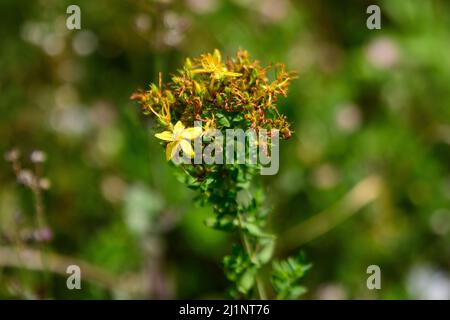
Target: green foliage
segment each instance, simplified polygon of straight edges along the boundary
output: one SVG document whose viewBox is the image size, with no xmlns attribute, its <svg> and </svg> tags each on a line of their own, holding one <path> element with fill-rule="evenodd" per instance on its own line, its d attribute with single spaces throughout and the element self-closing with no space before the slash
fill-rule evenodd
<svg viewBox="0 0 450 320">
<path fill-rule="evenodd" d="M 311 264 L 306 264 L 303 254 L 300 254 L 295 257 L 290 257 L 282 261 L 274 261 L 273 264 L 272 281 L 276 294 L 276 299 L 296 299 L 307 291 L 304 286 L 299 285 L 300 280 L 304 277 L 305 273 L 311 268 Z"/>
<path fill-rule="evenodd" d="M 237 245 L 233 245 L 231 255 L 225 257 L 223 263 L 224 263 L 225 273 L 229 280 L 235 283 L 237 292 L 238 292 L 244 295 L 247 295 L 250 289 L 254 286 L 257 269 L 256 263 L 253 263 L 249 255 L 242 247 Z"/>
</svg>

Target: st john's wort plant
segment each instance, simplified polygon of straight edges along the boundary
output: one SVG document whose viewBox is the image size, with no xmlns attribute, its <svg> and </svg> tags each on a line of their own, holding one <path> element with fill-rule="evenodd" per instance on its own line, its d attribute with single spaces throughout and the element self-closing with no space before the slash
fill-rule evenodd
<svg viewBox="0 0 450 320">
<path fill-rule="evenodd" d="M 276 236 L 266 230 L 268 211 L 264 207 L 264 192 L 256 177 L 264 168 L 262 158 L 276 154 L 279 137 L 289 139 L 292 133 L 288 119 L 279 112 L 276 104 L 280 96 L 286 96 L 290 82 L 295 78 L 295 73 L 285 71 L 284 65 L 262 66 L 259 61 L 252 60 L 247 51 L 239 50 L 234 58 L 223 62 L 220 51 L 216 50 L 211 54 L 205 54 L 193 60 L 187 59 L 182 69 L 164 84 L 160 73 L 159 83 L 150 85 L 149 90 L 137 90 L 131 98 L 139 102 L 144 114 L 153 116 L 157 121 L 157 129 L 161 131 L 154 136 L 163 141 L 167 160 L 177 164 L 178 173 L 187 186 L 197 191 L 197 200 L 203 205 L 211 205 L 214 215 L 205 222 L 208 227 L 240 235 L 240 242 L 232 246 L 231 254 L 223 260 L 226 277 L 233 283 L 230 293 L 235 298 L 267 297 L 262 268 L 272 260 Z M 295 298 L 304 291 L 298 285 L 298 281 L 307 269 L 307 265 L 295 257 L 285 261 L 273 263 L 273 290 L 277 298 Z M 245 131 L 244 140 L 235 139 L 238 135 L 228 134 Z M 255 156 L 254 147 L 259 149 L 259 161 L 249 161 Z M 274 75 L 269 79 L 270 71 Z"/>
</svg>

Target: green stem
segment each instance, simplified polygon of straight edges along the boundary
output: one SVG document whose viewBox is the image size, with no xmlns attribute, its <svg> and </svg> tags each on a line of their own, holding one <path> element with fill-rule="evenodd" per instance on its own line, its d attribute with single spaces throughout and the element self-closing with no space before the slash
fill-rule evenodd
<svg viewBox="0 0 450 320">
<path fill-rule="evenodd" d="M 41 232 L 48 227 L 44 211 L 44 208 L 42 196 L 42 191 L 40 185 L 40 171 L 38 166 L 36 164 L 35 169 L 35 180 L 31 188 L 34 198 L 34 203 L 36 219 L 36 223 L 38 228 Z M 41 261 L 44 272 L 43 274 L 45 283 L 47 284 L 48 289 L 51 285 L 51 277 L 48 266 L 48 259 L 47 255 L 48 251 L 48 247 L 43 243 L 39 243 Z"/>
<path fill-rule="evenodd" d="M 254 254 L 247 236 L 244 231 L 243 226 L 241 215 L 238 213 L 237 215 L 239 223 L 240 229 L 239 227 L 239 232 L 241 237 L 244 248 L 250 258 L 251 261 L 254 261 Z M 260 299 L 263 300 L 267 300 L 267 296 L 265 290 L 263 280 L 257 274 L 256 279 L 256 285 L 258 294 Z"/>
</svg>

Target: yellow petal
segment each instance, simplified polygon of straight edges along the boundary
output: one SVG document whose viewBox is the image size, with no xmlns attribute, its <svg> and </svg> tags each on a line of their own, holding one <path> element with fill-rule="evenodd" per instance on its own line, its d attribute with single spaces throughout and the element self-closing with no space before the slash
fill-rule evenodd
<svg viewBox="0 0 450 320">
<path fill-rule="evenodd" d="M 227 76 L 238 77 L 242 75 L 241 73 L 238 73 L 225 71 L 223 74 Z"/>
<path fill-rule="evenodd" d="M 221 54 L 219 50 L 217 49 L 215 49 L 213 55 L 214 61 L 216 64 L 220 64 L 221 62 Z"/>
<path fill-rule="evenodd" d="M 185 155 L 191 158 L 195 157 L 194 156 L 194 151 L 191 145 L 191 143 L 186 140 L 183 139 L 179 141 L 179 143 Z"/>
<path fill-rule="evenodd" d="M 192 70 L 192 73 L 196 74 L 197 73 L 206 73 L 211 72 L 205 69 L 194 69 L 196 70 Z"/>
<path fill-rule="evenodd" d="M 200 136 L 202 133 L 202 128 L 200 127 L 193 127 L 183 130 L 183 131 L 181 135 L 184 138 L 189 140 L 193 140 Z"/>
<path fill-rule="evenodd" d="M 166 149 L 166 159 L 167 161 L 171 160 L 177 151 L 178 147 L 178 142 L 171 142 L 167 144 Z"/>
<path fill-rule="evenodd" d="M 175 124 L 173 132 L 174 135 L 178 135 L 181 134 L 184 128 L 183 122 L 179 121 Z"/>
<path fill-rule="evenodd" d="M 159 139 L 166 141 L 174 141 L 172 132 L 169 131 L 165 131 L 160 133 L 155 134 L 155 138 L 156 137 Z"/>
</svg>

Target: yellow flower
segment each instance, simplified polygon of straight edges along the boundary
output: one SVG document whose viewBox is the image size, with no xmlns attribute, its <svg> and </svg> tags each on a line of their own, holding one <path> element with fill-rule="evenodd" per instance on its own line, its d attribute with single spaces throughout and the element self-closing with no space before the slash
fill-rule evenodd
<svg viewBox="0 0 450 320">
<path fill-rule="evenodd" d="M 196 73 L 210 73 L 213 78 L 217 79 L 223 76 L 237 77 L 242 75 L 241 73 L 229 72 L 226 68 L 221 61 L 221 55 L 219 50 L 215 49 L 213 54 L 202 55 L 201 63 L 202 67 L 201 69 L 196 69 L 191 72 Z"/>
<path fill-rule="evenodd" d="M 194 151 L 191 145 L 190 140 L 194 140 L 202 134 L 202 127 L 195 127 L 185 128 L 181 121 L 178 121 L 174 126 L 172 131 L 166 131 L 159 133 L 155 134 L 156 137 L 162 140 L 169 142 L 166 147 L 166 157 L 167 161 L 171 160 L 175 155 L 180 146 L 184 153 L 184 154 L 191 158 L 194 156 Z"/>
</svg>

